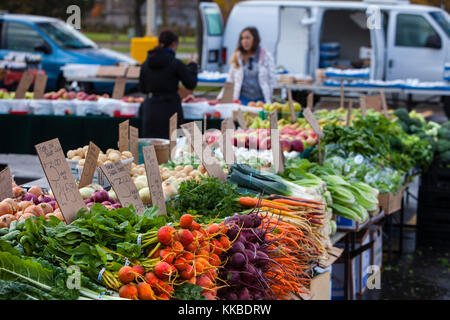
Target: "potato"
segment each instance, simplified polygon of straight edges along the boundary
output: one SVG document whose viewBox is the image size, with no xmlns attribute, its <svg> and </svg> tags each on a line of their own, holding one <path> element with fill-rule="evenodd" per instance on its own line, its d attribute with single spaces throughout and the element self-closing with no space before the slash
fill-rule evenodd
<svg viewBox="0 0 450 320">
<path fill-rule="evenodd" d="M 87 145 L 82 148 L 85 153 L 87 153 L 89 146 L 90 145 Z"/>
<path fill-rule="evenodd" d="M 109 164 L 113 162 L 109 160 L 105 160 L 107 161 L 103 162 L 103 165 Z"/>
<path fill-rule="evenodd" d="M 193 167 L 192 165 L 188 165 L 182 170 L 187 174 L 189 174 L 192 170 L 193 172 Z"/>
<path fill-rule="evenodd" d="M 82 148 L 78 148 L 76 151 L 76 155 L 80 157 L 80 158 L 84 156 L 84 152 Z"/>
<path fill-rule="evenodd" d="M 85 164 L 85 159 L 81 159 L 78 161 L 78 165 L 80 166 L 84 166 Z"/>
<path fill-rule="evenodd" d="M 191 171 L 189 175 L 192 177 L 194 177 L 194 178 L 200 175 L 201 173 L 201 172 L 197 170 L 192 170 L 194 171 Z"/>
<path fill-rule="evenodd" d="M 183 167 L 178 165 L 178 166 L 175 167 L 175 171 L 182 171 L 183 169 Z"/>
<path fill-rule="evenodd" d="M 99 160 L 97 160 L 97 167 L 99 167 L 103 166 L 103 161 Z"/>
<path fill-rule="evenodd" d="M 98 160 L 102 162 L 107 161 L 105 160 L 109 160 L 108 159 L 107 155 L 103 154 L 99 154 Z"/>
<path fill-rule="evenodd" d="M 67 153 L 67 157 L 68 159 L 72 159 L 76 154 L 77 153 L 73 150 L 69 150 Z"/>
<path fill-rule="evenodd" d="M 79 156 L 78 155 L 74 156 L 71 160 L 79 160 L 83 159 Z"/>
<path fill-rule="evenodd" d="M 128 158 L 126 156 L 122 155 L 120 156 L 120 160 L 127 160 Z"/>
<path fill-rule="evenodd" d="M 107 149 L 106 154 L 107 155 L 111 152 L 116 151 L 116 150 L 109 148 L 111 149 Z"/>
<path fill-rule="evenodd" d="M 128 159 L 133 157 L 131 152 L 129 151 L 123 151 L 122 154 L 122 156 L 124 156 Z"/>
<path fill-rule="evenodd" d="M 12 221 L 16 220 L 15 216 L 11 214 L 7 214 L 0 217 L 0 228 L 9 228 L 10 225 Z"/>
<path fill-rule="evenodd" d="M 170 178 L 171 177 L 170 173 L 166 172 L 163 172 L 161 175 L 161 179 L 164 181 Z"/>
<path fill-rule="evenodd" d="M 110 162 L 115 162 L 120 160 L 120 155 L 117 151 L 117 153 L 115 152 L 111 152 L 108 156 L 108 160 L 112 161 Z"/>
</svg>

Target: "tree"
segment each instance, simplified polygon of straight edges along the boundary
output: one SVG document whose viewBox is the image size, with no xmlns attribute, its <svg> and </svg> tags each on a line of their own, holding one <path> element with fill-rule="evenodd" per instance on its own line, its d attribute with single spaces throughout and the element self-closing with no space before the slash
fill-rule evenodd
<svg viewBox="0 0 450 320">
<path fill-rule="evenodd" d="M 134 0 L 133 14 L 133 18 L 135 31 L 135 36 L 138 37 L 142 37 L 144 34 L 144 29 L 141 18 L 141 11 L 142 5 L 146 3 L 146 0 Z"/>
</svg>

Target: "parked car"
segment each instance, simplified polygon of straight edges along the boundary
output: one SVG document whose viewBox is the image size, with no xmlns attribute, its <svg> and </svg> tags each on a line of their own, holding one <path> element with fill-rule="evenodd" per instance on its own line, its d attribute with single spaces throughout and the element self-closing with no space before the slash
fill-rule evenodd
<svg viewBox="0 0 450 320">
<path fill-rule="evenodd" d="M 66 64 L 85 64 L 114 65 L 120 63 L 137 64 L 137 61 L 125 55 L 109 49 L 100 48 L 92 41 L 84 35 L 64 22 L 55 18 L 31 15 L 13 14 L 0 14 L 0 60 L 11 52 L 24 52 L 36 54 L 40 54 L 42 58 L 42 69 L 48 74 L 47 90 L 55 90 L 64 86 L 65 82 L 61 68 Z M 113 82 L 106 83 L 93 83 L 92 87 L 94 91 L 112 92 Z"/>
</svg>

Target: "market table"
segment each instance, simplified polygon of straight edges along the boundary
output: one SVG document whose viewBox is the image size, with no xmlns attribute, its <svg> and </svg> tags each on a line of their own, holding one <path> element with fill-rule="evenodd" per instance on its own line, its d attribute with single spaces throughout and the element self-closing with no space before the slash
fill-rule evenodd
<svg viewBox="0 0 450 320">
<path fill-rule="evenodd" d="M 66 151 L 88 145 L 91 140 L 105 152 L 108 148 L 113 148 L 117 149 L 118 133 L 118 127 L 119 123 L 130 119 L 130 125 L 137 128 L 141 131 L 142 125 L 139 117 L 131 118 L 123 118 L 104 116 L 74 116 L 36 115 L 0 114 L 0 135 L 3 137 L 0 146 L 0 153 L 31 154 L 36 154 L 35 147 L 36 144 L 58 137 L 64 151 Z M 207 119 L 207 129 L 215 128 L 220 129 L 222 119 Z M 198 119 L 198 121 L 203 121 L 203 119 Z"/>
<path fill-rule="evenodd" d="M 130 125 L 140 128 L 141 126 L 140 118 L 118 118 L 106 116 L 66 116 L 44 115 L 32 115 L 0 114 L 0 134 L 3 138 L 0 148 L 0 153 L 31 154 L 36 154 L 35 147 L 36 144 L 58 137 L 64 151 L 77 148 L 88 144 L 92 141 L 105 151 L 109 148 L 117 148 L 118 134 L 118 127 L 119 123 L 126 120 L 130 120 Z"/>
</svg>

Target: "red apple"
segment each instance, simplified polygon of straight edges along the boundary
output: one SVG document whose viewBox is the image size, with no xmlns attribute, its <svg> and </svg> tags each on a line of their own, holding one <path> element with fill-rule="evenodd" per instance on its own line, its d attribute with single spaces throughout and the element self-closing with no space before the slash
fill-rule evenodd
<svg viewBox="0 0 450 320">
<path fill-rule="evenodd" d="M 221 115 L 219 111 L 215 111 L 212 116 L 214 119 L 221 119 Z"/>
<path fill-rule="evenodd" d="M 306 141 L 309 146 L 314 146 L 316 144 L 316 140 L 311 137 L 308 137 L 308 139 Z"/>
<path fill-rule="evenodd" d="M 282 139 L 280 139 L 280 144 L 283 151 L 289 151 L 287 152 L 291 151 L 291 143 L 288 139 L 284 138 Z"/>
<path fill-rule="evenodd" d="M 302 153 L 304 150 L 304 145 L 303 141 L 299 139 L 294 139 L 291 144 L 292 148 L 294 151 Z"/>
</svg>

